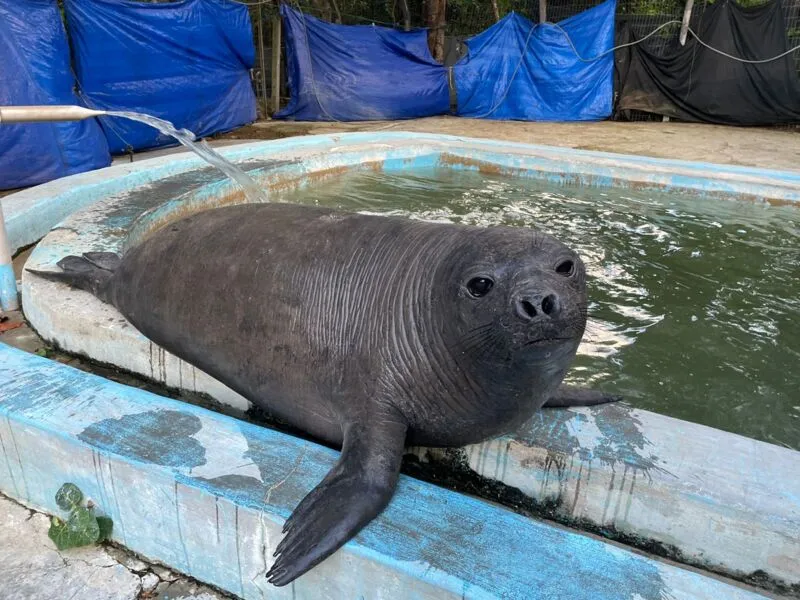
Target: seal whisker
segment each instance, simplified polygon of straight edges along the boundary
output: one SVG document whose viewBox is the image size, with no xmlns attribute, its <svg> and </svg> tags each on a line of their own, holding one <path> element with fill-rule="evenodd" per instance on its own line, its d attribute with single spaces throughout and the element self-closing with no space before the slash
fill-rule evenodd
<svg viewBox="0 0 800 600">
<path fill-rule="evenodd" d="M 496 341 L 499 335 L 494 324 L 490 323 L 474 329 L 467 335 L 453 345 L 452 348 L 464 350 L 473 350 L 487 344 L 491 344 Z"/>
<path fill-rule="evenodd" d="M 493 322 L 484 324 L 469 330 L 466 334 L 450 346 L 451 349 L 467 349 L 473 347 L 478 342 L 484 339 L 487 334 L 490 333 L 494 326 Z"/>
</svg>

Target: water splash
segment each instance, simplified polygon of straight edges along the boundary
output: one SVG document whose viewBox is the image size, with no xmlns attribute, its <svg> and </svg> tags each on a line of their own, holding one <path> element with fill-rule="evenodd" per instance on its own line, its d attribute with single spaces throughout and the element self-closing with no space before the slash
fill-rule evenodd
<svg viewBox="0 0 800 600">
<path fill-rule="evenodd" d="M 170 136 L 211 164 L 219 169 L 242 187 L 249 202 L 266 202 L 267 198 L 264 192 L 250 176 L 215 151 L 205 141 L 197 142 L 194 133 L 186 129 L 177 129 L 171 122 L 148 115 L 126 111 L 106 111 L 108 116 L 125 118 L 145 124 L 153 127 L 162 133 Z"/>
</svg>

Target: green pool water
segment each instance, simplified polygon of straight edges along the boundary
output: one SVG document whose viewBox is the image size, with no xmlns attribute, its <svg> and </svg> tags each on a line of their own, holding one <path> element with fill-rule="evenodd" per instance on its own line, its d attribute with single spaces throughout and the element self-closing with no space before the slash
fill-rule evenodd
<svg viewBox="0 0 800 600">
<path fill-rule="evenodd" d="M 400 174 L 353 172 L 316 186 L 282 194 L 280 200 L 315 203 L 367 212 L 490 226 L 499 224 L 537 228 L 553 234 L 581 253 L 589 272 L 590 320 L 585 338 L 568 380 L 620 393 L 634 406 L 715 427 L 800 450 L 800 206 L 773 207 L 746 201 L 696 199 L 688 196 L 622 190 L 551 186 L 538 181 L 443 169 Z"/>
</svg>

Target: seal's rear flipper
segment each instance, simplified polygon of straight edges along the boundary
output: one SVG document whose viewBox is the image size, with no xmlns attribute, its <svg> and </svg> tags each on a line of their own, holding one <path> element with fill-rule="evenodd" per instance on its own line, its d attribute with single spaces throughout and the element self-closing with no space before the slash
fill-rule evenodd
<svg viewBox="0 0 800 600">
<path fill-rule="evenodd" d="M 608 403 L 615 402 L 622 400 L 621 396 L 609 394 L 597 390 L 567 385 L 561 385 L 541 408 L 571 407 L 578 406 L 591 406 Z"/>
<path fill-rule="evenodd" d="M 121 262 L 120 256 L 114 253 L 108 252 L 89 252 L 82 254 L 84 258 L 94 265 L 102 269 L 109 271 L 113 271 L 118 267 Z"/>
<path fill-rule="evenodd" d="M 61 282 L 76 288 L 88 291 L 105 301 L 108 282 L 113 275 L 113 270 L 118 266 L 120 261 L 119 257 L 110 253 L 88 253 L 81 256 L 66 256 L 57 263 L 62 270 L 61 272 L 53 271 L 42 271 L 27 269 L 27 271 L 45 279 Z M 117 260 L 111 259 L 112 255 Z"/>
<path fill-rule="evenodd" d="M 278 557 L 266 577 L 274 586 L 286 585 L 328 557 L 355 535 L 387 506 L 394 492 L 402 458 L 407 426 L 399 417 L 379 418 L 364 425 L 350 424 L 345 426 L 344 443 L 340 459 L 319 485 L 302 500 L 285 524 L 283 530 L 286 534 L 274 553 Z"/>
</svg>

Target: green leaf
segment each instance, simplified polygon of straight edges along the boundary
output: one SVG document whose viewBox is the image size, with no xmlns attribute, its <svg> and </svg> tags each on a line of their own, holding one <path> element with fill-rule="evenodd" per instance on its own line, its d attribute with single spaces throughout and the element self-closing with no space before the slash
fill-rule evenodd
<svg viewBox="0 0 800 600">
<path fill-rule="evenodd" d="M 69 534 L 66 524 L 55 517 L 51 519 L 50 528 L 48 532 L 48 536 L 55 544 L 58 550 L 63 550 L 70 547 Z"/>
<path fill-rule="evenodd" d="M 98 542 L 104 541 L 110 538 L 112 532 L 113 526 L 113 520 L 106 516 L 97 516 L 96 518 L 99 528 L 100 532 Z"/>
<path fill-rule="evenodd" d="M 52 518 L 48 535 L 58 549 L 62 550 L 94 544 L 100 538 L 100 528 L 97 518 L 86 508 L 80 507 L 73 511 L 66 523 L 57 518 Z"/>
<path fill-rule="evenodd" d="M 97 519 L 93 513 L 88 509 L 81 507 L 77 507 L 71 514 L 67 522 L 68 529 L 76 536 L 76 540 L 86 540 L 82 545 L 89 544 L 97 542 L 100 536 L 100 527 Z"/>
<path fill-rule="evenodd" d="M 74 484 L 70 483 L 65 483 L 58 491 L 55 497 L 57 505 L 63 510 L 70 511 L 79 506 L 83 498 L 83 495 L 80 489 Z"/>
</svg>

